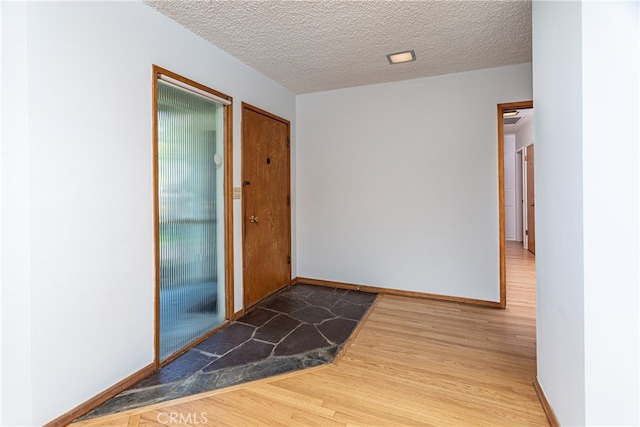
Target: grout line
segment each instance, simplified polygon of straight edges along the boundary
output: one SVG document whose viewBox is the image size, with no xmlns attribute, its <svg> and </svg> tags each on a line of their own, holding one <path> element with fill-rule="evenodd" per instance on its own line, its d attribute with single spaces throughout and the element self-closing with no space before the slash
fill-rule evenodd
<svg viewBox="0 0 640 427">
<path fill-rule="evenodd" d="M 317 324 L 313 324 L 314 327 L 319 334 L 324 338 L 326 342 L 333 346 L 339 345 L 339 344 L 334 342 L 329 339 L 321 332 L 317 326 L 319 325 Z M 320 324 L 324 323 L 324 321 L 320 323 Z"/>
</svg>

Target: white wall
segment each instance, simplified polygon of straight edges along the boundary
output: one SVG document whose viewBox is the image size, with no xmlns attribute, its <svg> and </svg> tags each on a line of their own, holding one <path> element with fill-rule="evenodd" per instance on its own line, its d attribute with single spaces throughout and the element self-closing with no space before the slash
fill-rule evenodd
<svg viewBox="0 0 640 427">
<path fill-rule="evenodd" d="M 2 2 L 2 130 L 0 159 L 2 216 L 1 231 L 1 248 L 2 304 L 0 314 L 2 318 L 2 329 L 0 336 L 2 343 L 2 403 L 2 417 L 0 425 L 33 424 L 31 393 L 32 389 L 31 354 L 31 334 L 29 264 L 30 233 L 29 228 L 30 217 L 29 202 L 30 198 L 28 138 L 28 104 L 25 95 L 28 91 L 27 78 L 27 64 L 26 3 Z"/>
<path fill-rule="evenodd" d="M 518 187 L 516 194 L 516 221 L 517 225 L 516 240 L 520 242 L 524 241 L 523 218 L 524 220 L 523 207 L 524 195 L 522 185 L 525 180 L 522 176 L 523 170 L 522 163 L 519 163 L 517 169 L 517 175 L 516 182 Z M 527 117 L 526 121 L 520 126 L 516 132 L 516 150 L 518 150 L 534 143 L 534 126 L 535 114 Z M 523 156 L 526 154 L 524 150 L 521 150 L 522 156 L 516 156 L 518 161 L 521 161 Z"/>
<path fill-rule="evenodd" d="M 582 134 L 581 27 L 579 2 L 533 2 L 533 68 L 536 146 L 535 159 L 536 212 L 537 324 L 538 378 L 562 425 L 584 425 L 584 323 L 583 266 Z"/>
<path fill-rule="evenodd" d="M 524 221 L 523 208 L 524 199 L 523 194 L 523 185 L 524 181 L 523 174 L 523 163 L 524 151 L 520 150 L 515 152 L 515 207 L 516 229 L 516 242 L 523 242 L 524 231 L 523 226 Z"/>
<path fill-rule="evenodd" d="M 3 179 L 1 171 L 0 173 L 0 307 L 2 307 L 2 284 L 3 280 L 2 273 L 3 268 L 2 245 L 3 237 L 2 203 L 3 199 L 2 195 Z M 3 168 L 3 155 L 2 144 L 3 136 L 1 133 L 3 128 L 2 123 L 2 108 L 3 104 L 0 97 L 0 172 Z M 2 402 L 3 400 L 1 383 L 2 385 L 2 339 L 0 339 L 0 423 L 2 419 Z M 0 56 L 2 53 L 2 32 L 0 28 Z M 0 3 L 0 24 L 2 21 L 3 3 Z M 0 85 L 2 85 L 3 73 L 1 65 L 0 68 Z M 2 331 L 2 315 L 0 315 L 0 331 Z"/>
<path fill-rule="evenodd" d="M 2 425 L 42 424 L 71 409 L 153 361 L 154 290 L 152 198 L 152 133 L 151 64 L 160 65 L 234 97 L 234 184 L 240 185 L 240 104 L 243 100 L 294 122 L 295 116 L 295 95 L 146 6 L 136 2 L 96 3 L 44 3 L 3 4 L 2 17 L 3 118 L 2 169 L 2 326 L 2 397 Z M 241 211 L 239 202 L 235 202 L 236 310 L 241 307 Z"/>
<path fill-rule="evenodd" d="M 533 115 L 528 117 L 526 121 L 518 129 L 515 134 L 516 136 L 516 150 L 534 143 L 534 127 L 535 115 Z"/>
<path fill-rule="evenodd" d="M 504 134 L 504 182 L 505 226 L 505 240 L 516 240 L 516 188 L 516 179 L 515 175 L 516 167 L 515 162 L 516 158 L 515 154 L 516 134 Z"/>
<path fill-rule="evenodd" d="M 639 96 L 640 10 L 638 2 L 584 2 L 582 6 L 582 32 L 583 178 L 584 239 L 585 387 L 585 420 L 588 425 L 640 425 L 640 318 L 638 261 L 639 215 L 638 203 L 639 153 Z"/>
<path fill-rule="evenodd" d="M 297 214 L 298 276 L 444 295 L 499 301 L 497 134 L 496 104 L 531 99 L 531 65 L 514 66 L 303 95 L 297 97 Z"/>
<path fill-rule="evenodd" d="M 640 421 L 639 373 L 638 226 L 638 3 L 587 3 L 533 2 L 533 75 L 536 147 L 536 186 L 538 379 L 562 425 L 638 425 Z"/>
</svg>

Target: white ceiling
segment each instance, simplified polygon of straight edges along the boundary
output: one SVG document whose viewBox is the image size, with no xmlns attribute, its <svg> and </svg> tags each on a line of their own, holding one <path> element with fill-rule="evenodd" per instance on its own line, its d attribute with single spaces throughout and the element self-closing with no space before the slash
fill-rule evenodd
<svg viewBox="0 0 640 427">
<path fill-rule="evenodd" d="M 530 62 L 531 58 L 531 2 L 527 0 L 480 1 L 356 1 L 334 0 L 306 1 L 181 1 L 152 0 L 144 2 L 297 94 L 408 79 Z M 390 66 L 385 54 L 415 49 L 417 61 Z"/>
<path fill-rule="evenodd" d="M 514 124 L 504 124 L 504 133 L 515 133 L 520 131 L 520 129 L 524 128 L 527 124 L 533 120 L 534 113 L 533 112 L 533 108 L 527 109 L 518 109 L 518 115 L 516 116 L 521 118 Z"/>
</svg>

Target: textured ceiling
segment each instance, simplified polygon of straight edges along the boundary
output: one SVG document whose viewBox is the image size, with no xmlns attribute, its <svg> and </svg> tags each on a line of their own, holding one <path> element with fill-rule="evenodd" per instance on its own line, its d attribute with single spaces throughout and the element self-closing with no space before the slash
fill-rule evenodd
<svg viewBox="0 0 640 427">
<path fill-rule="evenodd" d="M 529 62 L 531 58 L 531 2 L 526 0 L 482 1 L 332 1 L 171 1 L 144 1 L 149 5 L 297 94 L 422 77 Z M 395 65 L 388 64 L 385 54 L 414 49 L 417 61 Z"/>
</svg>

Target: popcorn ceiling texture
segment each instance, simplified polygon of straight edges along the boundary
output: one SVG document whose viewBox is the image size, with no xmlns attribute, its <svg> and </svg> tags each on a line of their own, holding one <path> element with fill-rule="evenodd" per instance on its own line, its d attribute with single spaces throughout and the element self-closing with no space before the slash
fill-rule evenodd
<svg viewBox="0 0 640 427">
<path fill-rule="evenodd" d="M 531 58 L 531 2 L 522 0 L 490 1 L 332 1 L 145 1 L 149 5 L 297 94 L 394 81 L 530 62 Z M 385 54 L 414 49 L 417 57 L 416 62 L 390 66 Z"/>
</svg>

